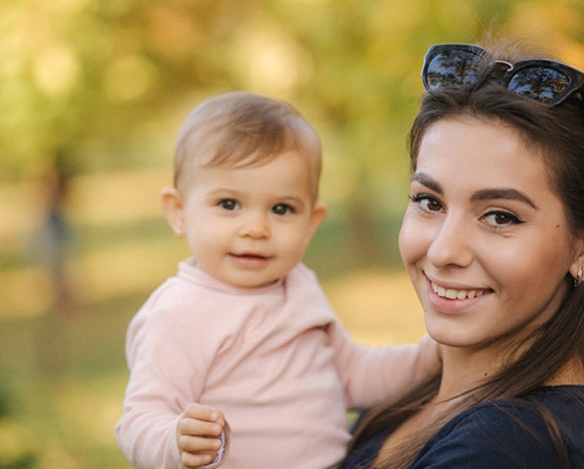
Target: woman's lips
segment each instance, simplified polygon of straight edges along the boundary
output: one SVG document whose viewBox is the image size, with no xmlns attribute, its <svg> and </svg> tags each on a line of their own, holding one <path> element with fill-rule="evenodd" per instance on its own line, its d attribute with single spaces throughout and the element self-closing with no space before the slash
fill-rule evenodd
<svg viewBox="0 0 584 469">
<path fill-rule="evenodd" d="M 482 302 L 492 291 L 491 289 L 469 288 L 463 288 L 451 286 L 443 286 L 428 279 L 428 298 L 433 310 L 445 314 L 459 314 L 467 312 L 476 306 L 477 302 Z"/>
</svg>

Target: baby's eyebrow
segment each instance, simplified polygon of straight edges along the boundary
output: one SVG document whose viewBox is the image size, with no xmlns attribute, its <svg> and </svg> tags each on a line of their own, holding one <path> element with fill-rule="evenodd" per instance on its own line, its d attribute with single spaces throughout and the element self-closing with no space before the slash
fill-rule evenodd
<svg viewBox="0 0 584 469">
<path fill-rule="evenodd" d="M 506 188 L 495 188 L 493 189 L 486 189 L 480 190 L 475 192 L 471 198 L 472 201 L 493 200 L 499 199 L 516 200 L 525 203 L 529 205 L 535 209 L 537 208 L 531 199 L 519 191 L 514 189 Z"/>
<path fill-rule="evenodd" d="M 281 195 L 277 197 L 277 204 L 282 203 L 287 204 L 291 204 L 295 205 L 299 207 L 304 207 L 305 203 L 304 199 L 302 197 L 298 197 L 293 195 Z"/>
</svg>

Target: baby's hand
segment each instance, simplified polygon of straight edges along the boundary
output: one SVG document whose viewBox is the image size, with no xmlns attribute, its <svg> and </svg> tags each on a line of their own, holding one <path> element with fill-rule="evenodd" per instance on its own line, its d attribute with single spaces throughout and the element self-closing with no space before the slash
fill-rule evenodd
<svg viewBox="0 0 584 469">
<path fill-rule="evenodd" d="M 206 407 L 199 404 L 193 403 L 188 406 L 180 418 L 177 428 L 177 442 L 179 451 L 183 464 L 189 468 L 196 468 L 211 463 L 217 456 L 218 452 L 221 448 L 222 444 L 220 437 L 225 427 L 225 419 L 223 413 L 219 410 Z"/>
</svg>

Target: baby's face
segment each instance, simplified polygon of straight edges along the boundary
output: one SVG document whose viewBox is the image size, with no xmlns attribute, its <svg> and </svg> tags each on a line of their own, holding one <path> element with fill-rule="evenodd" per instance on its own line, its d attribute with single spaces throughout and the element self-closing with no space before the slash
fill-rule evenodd
<svg viewBox="0 0 584 469">
<path fill-rule="evenodd" d="M 188 187 L 182 193 L 183 229 L 193 254 L 202 269 L 214 277 L 233 286 L 248 288 L 269 285 L 286 275 L 301 259 L 308 243 L 325 214 L 324 205 L 314 204 L 310 162 L 296 151 L 287 151 L 261 166 L 241 168 L 211 167 L 196 167 L 188 179 Z"/>
</svg>

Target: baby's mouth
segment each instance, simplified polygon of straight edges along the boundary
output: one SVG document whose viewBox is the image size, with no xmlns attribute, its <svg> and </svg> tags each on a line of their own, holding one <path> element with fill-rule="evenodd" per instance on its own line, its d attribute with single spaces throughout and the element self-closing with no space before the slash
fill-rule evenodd
<svg viewBox="0 0 584 469">
<path fill-rule="evenodd" d="M 269 258 L 268 257 L 260 254 L 248 253 L 242 253 L 238 254 L 232 253 L 231 256 L 241 259 L 261 260 L 265 260 Z"/>
</svg>

